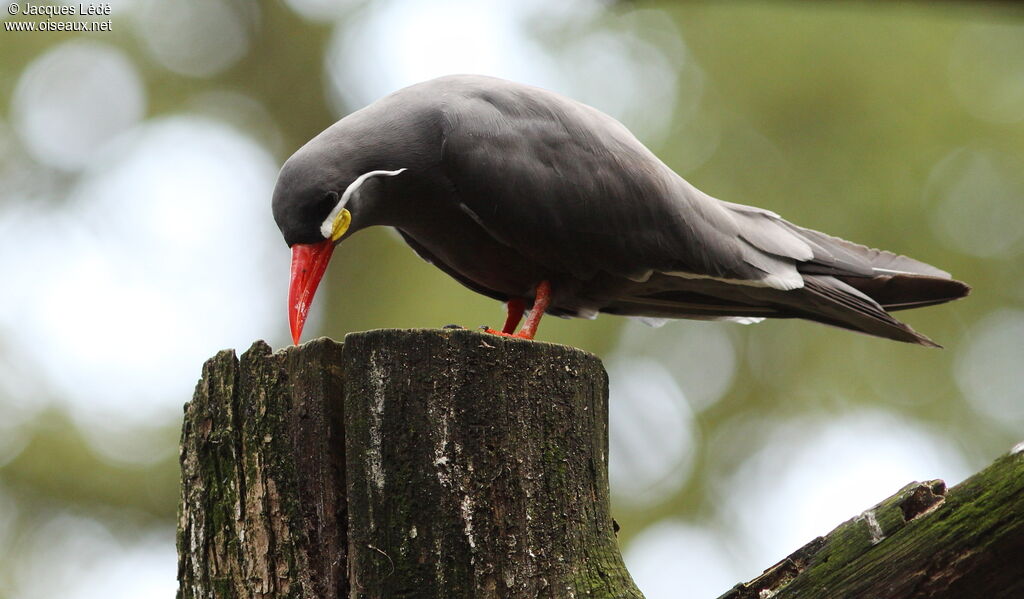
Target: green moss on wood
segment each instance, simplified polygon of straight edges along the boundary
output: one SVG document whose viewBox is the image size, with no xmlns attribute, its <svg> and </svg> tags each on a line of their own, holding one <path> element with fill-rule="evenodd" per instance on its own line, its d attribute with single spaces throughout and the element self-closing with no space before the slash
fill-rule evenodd
<svg viewBox="0 0 1024 599">
<path fill-rule="evenodd" d="M 194 398 L 186 407 L 182 439 L 182 504 L 179 522 L 179 597 L 320 597 L 336 595 L 344 588 L 344 572 L 337 559 L 344 554 L 344 541 L 338 521 L 344 510 L 335 509 L 337 494 L 318 504 L 307 500 L 324 488 L 331 490 L 344 486 L 335 480 L 339 451 L 296 452 L 299 447 L 338 442 L 334 430 L 340 422 L 340 378 L 321 364 L 340 355 L 340 345 L 322 341 L 306 360 L 290 361 L 295 349 L 274 354 L 264 342 L 257 342 L 237 360 L 232 352 L 222 352 L 206 364 Z"/>
<path fill-rule="evenodd" d="M 574 348 L 514 339 L 502 339 L 462 330 L 401 331 L 387 330 L 348 335 L 345 345 L 347 437 L 354 597 L 640 597 L 621 561 L 608 512 L 605 454 L 607 401 L 606 379 L 599 360 Z M 379 453 L 383 488 L 372 459 Z"/>
<path fill-rule="evenodd" d="M 351 336 L 344 347 L 324 339 L 275 354 L 260 341 L 239 357 L 224 351 L 206 364 L 194 398 L 187 408 L 182 440 L 182 511 L 179 530 L 181 597 L 349 597 L 345 572 L 351 572 L 355 597 L 641 597 L 624 568 L 612 530 L 607 497 L 607 378 L 597 358 L 573 348 L 513 339 L 499 339 L 467 331 L 378 331 Z"/>
<path fill-rule="evenodd" d="M 842 524 L 826 536 L 821 537 L 757 579 L 730 591 L 721 599 L 743 599 L 768 596 L 778 599 L 814 599 L 828 597 L 875 597 L 973 599 L 1024 598 L 1024 453 L 1019 452 L 1002 457 L 989 467 L 948 491 L 941 481 L 913 483 L 866 512 Z M 868 526 L 872 517 L 876 526 Z"/>
</svg>

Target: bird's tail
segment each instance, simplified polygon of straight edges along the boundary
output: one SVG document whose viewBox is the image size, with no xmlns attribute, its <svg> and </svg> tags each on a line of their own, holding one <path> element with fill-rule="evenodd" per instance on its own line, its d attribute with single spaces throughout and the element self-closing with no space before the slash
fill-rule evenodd
<svg viewBox="0 0 1024 599">
<path fill-rule="evenodd" d="M 908 257 L 868 247 L 795 225 L 755 208 L 735 206 L 735 218 L 751 220 L 743 233 L 761 242 L 760 249 L 769 255 L 784 244 L 764 245 L 765 235 L 756 236 L 767 217 L 775 228 L 771 230 L 774 235 L 789 233 L 807 245 L 813 257 L 795 263 L 804 285 L 794 289 L 782 289 L 707 278 L 683 278 L 658 273 L 645 282 L 629 282 L 601 311 L 641 317 L 715 319 L 740 317 L 746 320 L 765 318 L 801 318 L 875 336 L 938 348 L 936 343 L 893 317 L 888 312 L 940 304 L 966 296 L 971 288 L 940 269 Z"/>
<path fill-rule="evenodd" d="M 964 297 L 971 291 L 969 285 L 951 278 L 948 273 L 928 264 L 890 252 L 871 248 L 822 233 L 787 223 L 789 227 L 811 245 L 815 260 L 798 266 L 805 281 L 805 295 L 815 308 L 805 318 L 869 334 L 922 345 L 938 347 L 933 341 L 892 317 L 888 312 L 940 304 Z"/>
<path fill-rule="evenodd" d="M 872 279 L 848 277 L 842 279 L 826 275 L 804 275 L 804 289 L 798 293 L 801 301 L 790 304 L 799 317 L 875 336 L 932 347 L 942 347 L 890 315 L 887 310 L 903 309 L 938 304 L 961 297 L 968 292 L 967 286 L 954 280 L 923 276 L 885 276 Z"/>
<path fill-rule="evenodd" d="M 961 281 L 948 278 L 930 276 L 897 274 L 878 276 L 870 278 L 860 277 L 837 277 L 842 281 L 869 297 L 889 312 L 935 305 L 966 297 L 970 292 L 970 287 Z"/>
</svg>

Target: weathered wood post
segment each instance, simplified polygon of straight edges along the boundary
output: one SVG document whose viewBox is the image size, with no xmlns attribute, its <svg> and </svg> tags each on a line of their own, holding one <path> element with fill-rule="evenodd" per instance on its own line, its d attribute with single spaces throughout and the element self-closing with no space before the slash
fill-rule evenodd
<svg viewBox="0 0 1024 599">
<path fill-rule="evenodd" d="M 325 338 L 274 354 L 264 342 L 256 342 L 238 361 L 233 351 L 222 351 L 205 364 L 193 400 L 186 405 L 181 444 L 182 492 L 178 526 L 179 598 L 345 597 L 346 588 L 345 463 L 342 418 L 342 346 Z"/>
<path fill-rule="evenodd" d="M 186 408 L 182 439 L 182 505 L 179 526 L 179 597 L 430 598 L 586 597 L 643 599 L 621 562 L 609 509 L 607 470 L 607 378 L 598 358 L 579 350 L 550 344 L 489 336 L 466 330 L 383 330 L 347 335 L 344 346 L 322 339 L 274 354 L 259 342 L 238 361 L 226 351 L 207 362 L 193 400 Z"/>
</svg>

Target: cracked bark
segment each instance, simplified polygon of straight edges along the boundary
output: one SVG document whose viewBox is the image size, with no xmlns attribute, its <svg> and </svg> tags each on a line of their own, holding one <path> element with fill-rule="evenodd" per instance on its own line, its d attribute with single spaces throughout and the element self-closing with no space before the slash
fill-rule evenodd
<svg viewBox="0 0 1024 599">
<path fill-rule="evenodd" d="M 233 351 L 222 351 L 206 363 L 192 401 L 186 404 L 180 451 L 182 493 L 178 529 L 178 598 L 342 597 L 345 591 L 345 527 L 343 431 L 341 424 L 341 346 L 326 339 L 274 354 L 264 342 L 257 342 L 238 360 Z"/>
<path fill-rule="evenodd" d="M 607 378 L 599 359 L 580 350 L 551 344 L 487 336 L 464 330 L 384 330 L 348 335 L 345 346 L 323 339 L 273 354 L 259 341 L 237 361 L 232 352 L 222 352 L 206 364 L 194 398 L 186 408 L 182 440 L 182 504 L 178 532 L 180 599 L 219 597 L 483 598 L 544 597 L 642 598 L 622 564 L 609 511 L 607 471 Z"/>
</svg>

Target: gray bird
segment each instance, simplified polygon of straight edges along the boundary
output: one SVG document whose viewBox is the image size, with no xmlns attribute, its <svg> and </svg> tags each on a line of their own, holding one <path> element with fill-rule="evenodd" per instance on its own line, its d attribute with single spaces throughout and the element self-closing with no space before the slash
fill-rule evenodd
<svg viewBox="0 0 1024 599">
<path fill-rule="evenodd" d="M 393 226 L 417 254 L 472 290 L 508 304 L 508 319 L 499 334 L 512 334 L 528 307 L 531 313 L 518 336 L 532 339 L 542 314 L 589 318 L 604 313 L 659 319 L 675 318 L 753 321 L 765 318 L 801 318 L 885 338 L 929 346 L 937 345 L 888 313 L 941 303 L 968 295 L 969 287 L 940 269 L 904 256 L 870 248 L 792 224 L 768 210 L 718 200 L 696 189 L 662 162 L 616 120 L 591 107 L 544 89 L 484 76 L 460 75 L 439 78 L 399 90 L 340 120 L 300 148 L 282 167 L 273 196 L 273 215 L 293 255 L 289 300 L 291 332 L 298 344 L 309 306 L 335 245 L 364 228 L 377 225 Z"/>
</svg>

